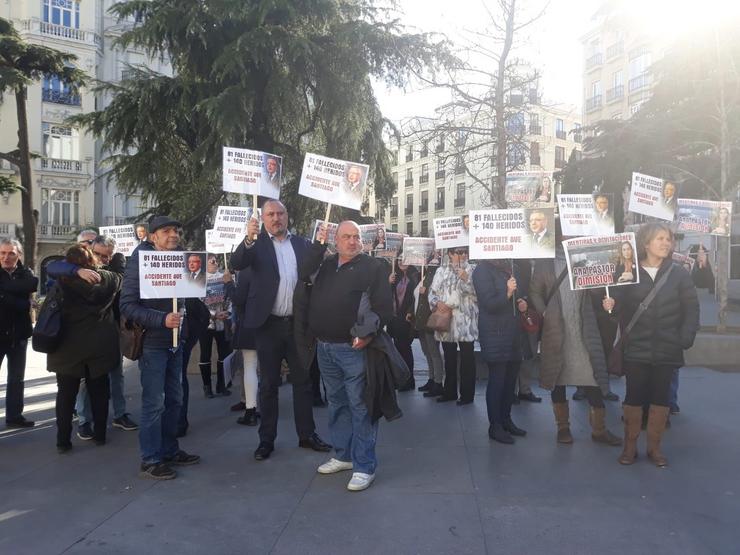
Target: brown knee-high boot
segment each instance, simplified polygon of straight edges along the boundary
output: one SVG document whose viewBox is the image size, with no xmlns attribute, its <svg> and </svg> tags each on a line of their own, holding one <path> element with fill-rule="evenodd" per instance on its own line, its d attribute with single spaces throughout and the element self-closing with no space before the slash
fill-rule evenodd
<svg viewBox="0 0 740 555">
<path fill-rule="evenodd" d="M 569 426 L 569 412 L 568 401 L 561 403 L 554 403 L 552 404 L 557 427 L 557 443 L 572 444 L 573 440 Z"/>
<path fill-rule="evenodd" d="M 607 444 L 613 446 L 620 446 L 622 443 L 622 439 L 613 434 L 606 428 L 605 417 L 605 407 L 590 407 L 589 414 L 589 420 L 592 430 L 592 439 L 594 442 Z"/>
<path fill-rule="evenodd" d="M 624 449 L 618 460 L 620 464 L 627 465 L 633 464 L 637 456 L 637 441 L 640 434 L 642 422 L 642 416 L 643 410 L 641 406 L 625 405 L 623 407 L 624 433 Z"/>
<path fill-rule="evenodd" d="M 648 417 L 647 430 L 647 450 L 648 456 L 653 463 L 659 467 L 664 467 L 668 465 L 668 461 L 660 450 L 660 444 L 662 435 L 665 430 L 669 411 L 669 407 L 650 405 Z"/>
</svg>

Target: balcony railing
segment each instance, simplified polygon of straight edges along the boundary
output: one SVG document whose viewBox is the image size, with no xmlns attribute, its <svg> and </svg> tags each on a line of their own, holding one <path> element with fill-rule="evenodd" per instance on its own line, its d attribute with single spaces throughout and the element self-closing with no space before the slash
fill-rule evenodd
<svg viewBox="0 0 740 555">
<path fill-rule="evenodd" d="M 422 174 L 420 177 L 420 183 L 428 183 L 429 179 L 429 174 Z"/>
<path fill-rule="evenodd" d="M 457 197 L 454 200 L 454 207 L 464 207 L 465 205 L 465 198 L 461 198 Z"/>
<path fill-rule="evenodd" d="M 435 203 L 435 210 L 444 210 L 445 206 L 445 205 L 444 201 L 438 201 L 436 202 Z"/>
<path fill-rule="evenodd" d="M 624 85 L 618 85 L 606 91 L 606 103 L 610 103 L 614 102 L 623 98 L 624 94 Z"/>
<path fill-rule="evenodd" d="M 593 55 L 587 59 L 585 64 L 586 72 L 596 67 L 601 65 L 603 62 L 603 55 L 600 53 L 598 53 Z"/>
<path fill-rule="evenodd" d="M 12 223 L 0 223 L 0 236 L 5 237 L 9 237 L 14 238 L 16 234 L 15 233 L 16 224 Z"/>
<path fill-rule="evenodd" d="M 14 166 L 9 162 L 3 159 L 0 159 L 0 171 L 11 172 L 15 171 L 14 170 Z"/>
<path fill-rule="evenodd" d="M 37 167 L 42 170 L 62 172 L 64 173 L 81 174 L 86 173 L 85 169 L 85 165 L 83 162 L 76 160 L 49 158 L 40 158 Z"/>
<path fill-rule="evenodd" d="M 566 161 L 563 159 L 556 159 L 554 162 L 554 167 L 558 169 L 564 168 L 566 164 Z"/>
<path fill-rule="evenodd" d="M 435 179 L 437 180 L 446 178 L 445 177 L 445 170 L 437 170 L 435 173 Z"/>
<path fill-rule="evenodd" d="M 81 106 L 81 99 L 79 95 L 66 91 L 62 91 L 50 89 L 42 89 L 42 100 L 45 102 L 75 106 Z"/>
<path fill-rule="evenodd" d="M 410 187 L 413 186 L 413 178 L 406 178 L 405 181 L 405 185 L 406 187 Z"/>
<path fill-rule="evenodd" d="M 567 137 L 567 133 L 563 130 L 556 130 L 555 134 L 557 139 L 565 140 Z"/>
<path fill-rule="evenodd" d="M 102 43 L 100 35 L 92 31 L 64 26 L 46 22 L 34 18 L 34 19 L 23 20 L 20 25 L 21 31 L 27 31 L 32 33 L 55 37 L 60 39 L 101 47 Z"/>
<path fill-rule="evenodd" d="M 529 129 L 529 134 L 534 135 L 541 135 L 542 133 L 542 129 L 541 125 L 537 124 L 530 124 Z"/>
<path fill-rule="evenodd" d="M 637 91 L 650 86 L 652 83 L 652 74 L 646 73 L 629 80 L 628 89 L 630 93 Z"/>
<path fill-rule="evenodd" d="M 427 213 L 428 211 L 428 202 L 422 202 L 420 205 L 420 213 Z"/>
<path fill-rule="evenodd" d="M 78 226 L 74 225 L 65 225 L 43 224 L 38 225 L 38 233 L 41 238 L 64 239 L 70 238 L 76 231 Z"/>
<path fill-rule="evenodd" d="M 405 214 L 408 215 L 413 214 L 413 205 L 411 205 L 407 204 L 405 208 Z"/>
<path fill-rule="evenodd" d="M 620 41 L 613 44 L 606 48 L 606 53 L 605 57 L 607 61 L 612 59 L 620 55 L 624 52 L 624 41 Z"/>
<path fill-rule="evenodd" d="M 390 217 L 394 218 L 398 217 L 398 206 L 391 206 L 390 209 Z"/>
<path fill-rule="evenodd" d="M 602 104 L 602 95 L 596 95 L 596 96 L 586 99 L 585 107 L 585 111 L 588 113 L 595 111 L 601 108 Z"/>
</svg>

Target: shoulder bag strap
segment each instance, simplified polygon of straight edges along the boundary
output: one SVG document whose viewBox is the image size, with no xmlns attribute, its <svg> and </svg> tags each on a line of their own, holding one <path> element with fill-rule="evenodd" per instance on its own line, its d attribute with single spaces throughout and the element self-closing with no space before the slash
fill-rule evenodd
<svg viewBox="0 0 740 555">
<path fill-rule="evenodd" d="M 565 278 L 568 272 L 566 267 L 560 274 L 557 279 L 555 283 L 549 292 L 545 300 L 544 305 L 546 309 L 550 301 L 559 287 L 562 282 Z"/>
<path fill-rule="evenodd" d="M 667 271 L 656 284 L 650 292 L 641 303 L 625 329 L 623 335 L 627 335 L 637 322 L 641 315 L 645 312 L 660 290 L 665 284 L 674 267 L 672 264 Z"/>
</svg>

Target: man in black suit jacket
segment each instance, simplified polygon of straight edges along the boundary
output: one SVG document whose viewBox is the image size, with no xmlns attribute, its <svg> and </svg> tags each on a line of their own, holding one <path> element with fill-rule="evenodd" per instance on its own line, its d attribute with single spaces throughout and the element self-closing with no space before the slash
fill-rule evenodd
<svg viewBox="0 0 740 555">
<path fill-rule="evenodd" d="M 262 207 L 263 230 L 255 242 L 250 239 L 259 233 L 259 221 L 250 219 L 245 239 L 232 254 L 231 263 L 235 270 L 251 268 L 251 285 L 244 312 L 243 326 L 256 329 L 256 344 L 261 373 L 259 392 L 261 419 L 259 431 L 260 443 L 254 454 L 256 460 L 266 460 L 272 453 L 277 432 L 278 410 L 278 388 L 281 382 L 281 363 L 286 358 L 290 369 L 290 379 L 293 389 L 294 418 L 300 446 L 318 451 L 328 451 L 332 448 L 316 434 L 312 411 L 313 396 L 309 371 L 300 363 L 293 335 L 293 293 L 298 277 L 298 268 L 309 250 L 310 241 L 292 235 L 287 231 L 288 215 L 285 207 L 279 200 L 267 200 Z"/>
</svg>

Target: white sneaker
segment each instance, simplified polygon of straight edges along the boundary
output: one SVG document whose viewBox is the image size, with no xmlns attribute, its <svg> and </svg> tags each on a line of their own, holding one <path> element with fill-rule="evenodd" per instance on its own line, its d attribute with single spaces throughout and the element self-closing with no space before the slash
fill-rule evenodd
<svg viewBox="0 0 740 555">
<path fill-rule="evenodd" d="M 352 462 L 348 461 L 343 461 L 333 458 L 330 459 L 330 460 L 323 464 L 318 467 L 317 472 L 323 474 L 331 474 L 347 470 L 351 470 L 353 466 Z"/>
<path fill-rule="evenodd" d="M 352 477 L 347 486 L 347 489 L 351 491 L 361 491 L 367 489 L 371 485 L 375 478 L 375 474 L 370 474 L 355 472 Z"/>
</svg>

